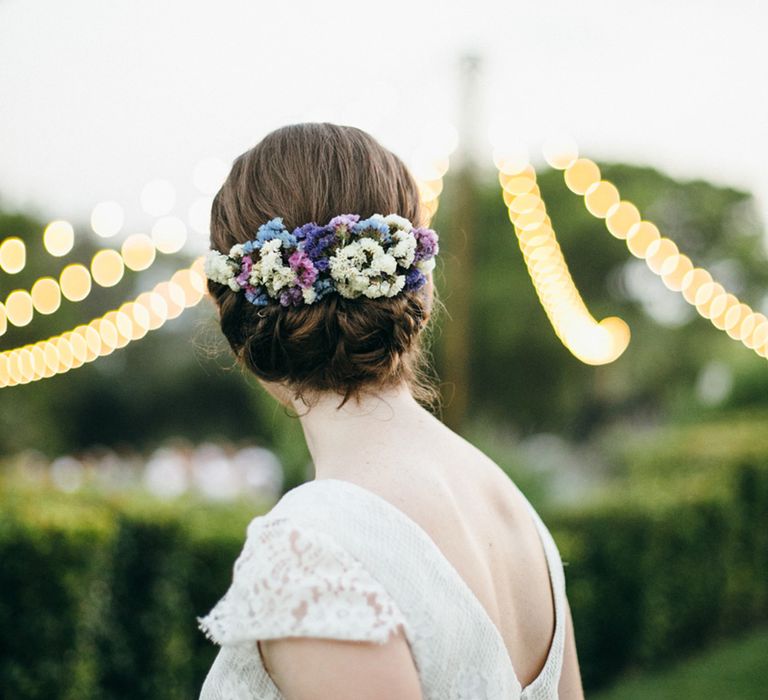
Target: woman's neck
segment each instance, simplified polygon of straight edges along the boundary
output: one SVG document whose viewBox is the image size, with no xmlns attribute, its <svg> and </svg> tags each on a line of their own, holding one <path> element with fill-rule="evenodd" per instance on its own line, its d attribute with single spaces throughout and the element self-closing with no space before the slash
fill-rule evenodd
<svg viewBox="0 0 768 700">
<path fill-rule="evenodd" d="M 437 420 L 416 401 L 405 383 L 397 387 L 379 392 L 375 396 L 365 395 L 358 404 L 353 397 L 340 409 L 336 408 L 342 399 L 339 395 L 328 393 L 308 410 L 304 402 L 294 402 L 294 409 L 298 414 L 315 468 L 316 478 L 364 477 L 374 471 L 378 473 L 400 455 L 407 456 L 407 449 Z"/>
</svg>

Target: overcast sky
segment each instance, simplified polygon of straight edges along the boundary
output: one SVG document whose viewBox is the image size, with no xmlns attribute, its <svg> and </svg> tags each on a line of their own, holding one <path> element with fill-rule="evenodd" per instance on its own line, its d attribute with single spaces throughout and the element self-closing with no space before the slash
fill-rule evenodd
<svg viewBox="0 0 768 700">
<path fill-rule="evenodd" d="M 654 165 L 677 177 L 700 177 L 754 191 L 768 220 L 768 4 L 753 0 L 713 1 L 619 0 L 424 2 L 418 0 L 290 2 L 158 0 L 0 0 L 0 201 L 6 206 L 32 208 L 43 216 L 87 223 L 92 207 L 102 200 L 117 200 L 126 210 L 125 234 L 149 229 L 154 219 L 139 206 L 142 187 L 155 178 L 169 179 L 177 189 L 176 214 L 183 218 L 197 195 L 191 176 L 199 160 L 214 156 L 228 162 L 278 125 L 302 120 L 335 121 L 363 127 L 407 160 L 416 147 L 459 120 L 458 56 L 467 49 L 481 53 L 480 91 L 472 106 L 475 147 L 482 162 L 492 166 L 489 133 L 505 133 L 526 143 L 536 155 L 546 135 L 565 130 L 574 136 L 584 155 Z"/>
</svg>

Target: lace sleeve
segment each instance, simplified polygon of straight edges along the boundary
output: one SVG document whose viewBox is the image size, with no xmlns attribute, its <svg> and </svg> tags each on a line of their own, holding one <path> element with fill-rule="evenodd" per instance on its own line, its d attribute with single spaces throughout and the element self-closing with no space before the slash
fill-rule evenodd
<svg viewBox="0 0 768 700">
<path fill-rule="evenodd" d="M 385 643 L 398 625 L 406 623 L 398 607 L 380 583 L 369 574 L 362 564 L 325 533 L 314 531 L 282 517 L 259 516 L 249 524 L 245 546 L 235 564 L 232 583 L 226 593 L 206 616 L 198 619 L 201 630 L 218 645 L 237 645 L 257 640 L 290 636 L 306 636 Z"/>
</svg>

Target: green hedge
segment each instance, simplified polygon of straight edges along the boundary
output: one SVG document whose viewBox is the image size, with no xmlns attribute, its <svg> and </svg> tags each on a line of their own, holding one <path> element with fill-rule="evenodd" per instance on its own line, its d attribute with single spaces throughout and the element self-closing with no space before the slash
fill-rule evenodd
<svg viewBox="0 0 768 700">
<path fill-rule="evenodd" d="M 196 696 L 217 650 L 197 629 L 195 617 L 207 612 L 229 585 L 233 563 L 242 545 L 248 521 L 264 507 L 244 504 L 225 508 L 192 503 L 160 505 L 138 498 L 109 499 L 98 495 L 67 496 L 39 489 L 3 493 L 0 520 L 0 685 L 4 699 L 188 699 Z M 768 464 L 748 460 L 687 476 L 634 475 L 623 486 L 580 508 L 543 515 L 563 555 L 585 689 L 599 688 L 627 669 L 660 666 L 717 637 L 768 621 Z"/>
<path fill-rule="evenodd" d="M 195 616 L 205 613 L 229 586 L 233 563 L 244 541 L 246 523 L 256 514 L 253 507 L 217 508 L 192 504 L 169 506 L 147 503 L 141 499 L 106 500 L 39 493 L 4 495 L 0 525 L 0 622 L 5 633 L 0 636 L 0 694 L 6 699 L 188 699 L 196 696 L 217 650 L 197 629 Z"/>
<path fill-rule="evenodd" d="M 674 472 L 665 479 L 657 475 L 645 480 L 636 477 L 582 508 L 549 515 L 548 523 L 566 565 L 567 583 L 584 685 L 591 689 L 601 687 L 624 671 L 663 666 L 718 637 L 731 635 L 768 621 L 768 463 L 742 461 L 734 465 L 722 463 L 719 469 L 682 479 Z"/>
</svg>

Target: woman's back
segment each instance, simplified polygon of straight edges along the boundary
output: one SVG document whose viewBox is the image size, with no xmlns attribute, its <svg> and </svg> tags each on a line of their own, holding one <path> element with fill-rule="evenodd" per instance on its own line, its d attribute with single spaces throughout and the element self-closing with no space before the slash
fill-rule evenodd
<svg viewBox="0 0 768 700">
<path fill-rule="evenodd" d="M 501 636 L 518 679 L 524 688 L 539 675 L 548 657 L 553 641 L 555 626 L 555 605 L 546 555 L 541 538 L 524 496 L 499 466 L 474 446 L 436 419 L 427 427 L 423 426 L 418 438 L 393 451 L 381 450 L 380 464 L 369 463 L 349 473 L 323 474 L 327 477 L 337 476 L 360 486 L 388 501 L 424 530 L 474 594 Z M 568 629 L 562 676 L 567 681 L 560 685 L 561 697 L 582 697 L 572 630 Z"/>
<path fill-rule="evenodd" d="M 473 592 L 501 634 L 518 678 L 524 687 L 538 675 L 546 660 L 552 642 L 555 621 L 554 604 L 546 558 L 538 532 L 521 493 L 500 468 L 479 450 L 439 423 L 442 434 L 431 441 L 431 453 L 403 464 L 388 463 L 380 470 L 369 468 L 344 477 L 384 498 L 424 529 Z"/>
</svg>

